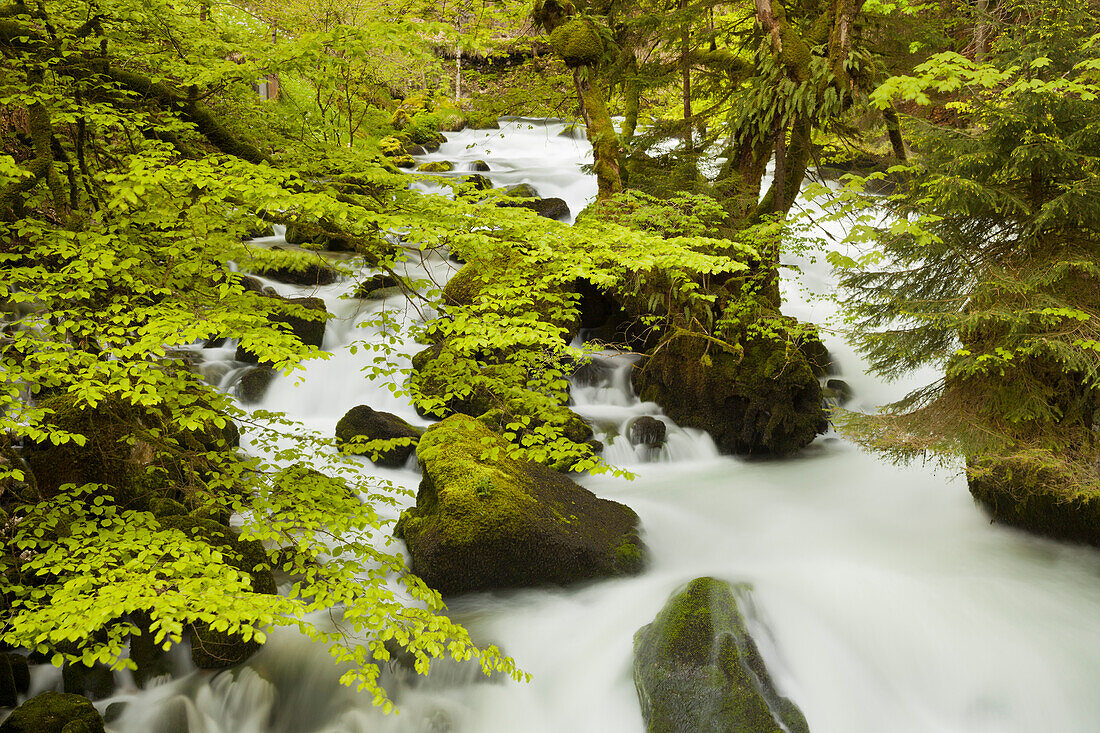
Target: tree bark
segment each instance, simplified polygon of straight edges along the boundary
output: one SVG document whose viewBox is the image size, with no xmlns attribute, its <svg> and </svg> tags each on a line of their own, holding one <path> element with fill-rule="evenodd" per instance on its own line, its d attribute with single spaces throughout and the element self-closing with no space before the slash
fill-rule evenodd
<svg viewBox="0 0 1100 733">
<path fill-rule="evenodd" d="M 594 168 L 598 187 L 597 200 L 603 200 L 623 190 L 619 166 L 619 141 L 607 105 L 605 88 L 593 66 L 582 66 L 575 69 L 573 73 L 574 81 L 580 103 L 582 116 L 586 125 L 586 135 L 593 148 Z"/>
</svg>

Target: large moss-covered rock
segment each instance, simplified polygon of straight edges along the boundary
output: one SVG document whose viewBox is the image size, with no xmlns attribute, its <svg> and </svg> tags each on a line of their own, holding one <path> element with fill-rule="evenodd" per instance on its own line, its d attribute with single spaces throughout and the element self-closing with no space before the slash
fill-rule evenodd
<svg viewBox="0 0 1100 733">
<path fill-rule="evenodd" d="M 320 347 L 323 342 L 326 322 L 330 315 L 327 311 L 323 299 L 314 297 L 292 298 L 284 298 L 273 296 L 287 304 L 316 312 L 316 317 L 284 313 L 271 316 L 271 323 L 297 337 L 304 345 Z M 258 356 L 242 346 L 238 346 L 235 355 L 236 360 L 248 363 L 259 363 Z"/>
<path fill-rule="evenodd" d="M 795 340 L 784 337 L 796 331 L 794 319 L 776 322 L 788 332 L 773 338 L 753 336 L 743 343 L 741 353 L 731 353 L 700 337 L 689 334 L 677 335 L 664 343 L 632 377 L 641 399 L 658 403 L 670 418 L 680 425 L 707 430 L 724 453 L 784 455 L 804 447 L 828 427 L 822 403 L 822 390 L 807 351 Z"/>
<path fill-rule="evenodd" d="M 454 170 L 454 164 L 450 161 L 430 161 L 422 164 L 416 169 L 421 172 L 432 173 L 449 172 Z"/>
<path fill-rule="evenodd" d="M 415 507 L 404 512 L 394 534 L 407 542 L 412 558 L 412 569 L 432 587 L 448 594 L 482 590 L 569 583 L 600 577 L 638 572 L 644 564 L 644 548 L 638 536 L 638 516 L 626 506 L 599 498 L 561 474 L 543 466 L 507 458 L 507 443 L 475 419 L 457 414 L 426 430 L 416 451 L 424 472 Z"/>
<path fill-rule="evenodd" d="M 590 21 L 578 18 L 574 18 L 557 27 L 551 34 L 549 40 L 556 53 L 564 60 L 567 66 L 572 67 L 596 64 L 604 54 L 605 46 L 595 25 Z"/>
<path fill-rule="evenodd" d="M 142 443 L 131 444 L 133 434 L 145 427 L 158 429 L 162 425 L 154 413 L 137 408 L 109 395 L 94 407 L 82 403 L 73 395 L 67 393 L 49 397 L 39 405 L 51 412 L 46 421 L 55 429 L 88 437 L 84 446 L 71 441 L 57 445 L 47 440 L 26 445 L 22 455 L 33 474 L 38 494 L 43 498 L 52 496 L 64 484 L 84 485 L 93 483 L 111 485 L 116 498 L 126 503 L 135 499 L 141 483 L 140 478 L 150 460 L 148 446 Z"/>
<path fill-rule="evenodd" d="M 495 203 L 499 206 L 509 208 L 525 208 L 533 211 L 540 216 L 560 221 L 567 221 L 571 213 L 567 203 L 561 198 L 551 197 L 553 198 L 524 198 L 499 200 Z"/>
<path fill-rule="evenodd" d="M 319 255 L 315 255 L 316 259 L 299 266 L 277 266 L 259 267 L 255 270 L 256 274 L 284 283 L 304 286 L 308 287 L 328 285 L 337 281 L 340 276 L 336 269 L 326 263 Z M 320 234 L 318 229 L 316 236 L 328 241 L 327 238 Z M 313 240 L 303 233 L 303 239 Z"/>
<path fill-rule="evenodd" d="M 1046 451 L 1036 450 L 986 456 L 971 462 L 968 468 L 969 487 L 973 496 L 995 521 L 1055 539 L 1078 542 L 1100 547 L 1100 481 L 1093 475 L 1091 492 L 1088 482 L 1074 472 L 1070 463 Z"/>
<path fill-rule="evenodd" d="M 748 631 L 730 584 L 711 578 L 697 578 L 673 597 L 652 623 L 641 628 L 634 636 L 634 679 L 648 733 L 808 733 L 808 724 L 796 706 L 777 692 L 756 645 Z"/>
<path fill-rule="evenodd" d="M 412 454 L 423 431 L 411 425 L 401 418 L 390 413 L 376 411 L 366 405 L 359 405 L 348 411 L 336 425 L 335 434 L 338 443 L 345 451 L 359 455 L 371 456 L 376 464 L 389 467 L 402 467 Z M 378 450 L 368 449 L 363 443 L 378 440 L 393 441 L 402 440 L 407 442 Z"/>
<path fill-rule="evenodd" d="M 51 692 L 42 693 L 29 700 L 15 710 L 0 726 L 0 733 L 104 733 L 103 719 L 88 699 L 80 695 Z"/>
</svg>

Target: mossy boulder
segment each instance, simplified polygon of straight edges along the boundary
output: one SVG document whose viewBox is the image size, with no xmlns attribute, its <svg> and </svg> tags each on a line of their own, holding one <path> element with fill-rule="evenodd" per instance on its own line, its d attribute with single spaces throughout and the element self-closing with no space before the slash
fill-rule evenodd
<svg viewBox="0 0 1100 733">
<path fill-rule="evenodd" d="M 404 143 L 398 138 L 394 136 L 387 136 L 378 140 L 378 149 L 384 156 L 392 158 L 406 155 L 407 151 Z"/>
<path fill-rule="evenodd" d="M 510 200 L 506 199 L 495 202 L 498 206 L 509 208 L 523 208 L 533 211 L 540 216 L 560 221 L 567 221 L 571 214 L 568 204 L 562 198 L 524 198 Z"/>
<path fill-rule="evenodd" d="M 403 154 L 401 155 L 393 156 L 391 159 L 391 163 L 398 168 L 410 169 L 416 167 L 416 161 L 411 155 Z"/>
<path fill-rule="evenodd" d="M 970 493 L 995 521 L 1050 538 L 1100 547 L 1100 484 L 1095 475 L 1086 478 L 1078 475 L 1070 461 L 1043 450 L 1022 450 L 986 456 L 969 462 L 967 471 Z"/>
<path fill-rule="evenodd" d="M 340 276 L 337 270 L 326 262 L 320 255 L 312 254 L 308 260 L 290 265 L 259 265 L 254 270 L 255 274 L 283 283 L 308 287 L 329 285 L 338 281 Z M 325 241 L 324 235 L 319 235 L 320 241 Z"/>
<path fill-rule="evenodd" d="M 634 679 L 648 733 L 738 732 L 743 733 L 808 733 L 808 726 L 799 708 L 778 693 L 746 624 L 730 584 L 711 578 L 696 578 L 670 600 L 652 623 L 641 628 L 634 636 Z M 738 586 L 738 595 L 747 599 L 747 587 Z"/>
<path fill-rule="evenodd" d="M 423 472 L 415 507 L 404 512 L 394 533 L 409 545 L 412 568 L 428 585 L 446 594 L 555 584 L 562 585 L 596 578 L 640 572 L 644 564 L 644 548 L 638 536 L 638 516 L 625 505 L 599 498 L 561 474 L 546 467 L 509 458 L 507 442 L 473 418 L 457 414 L 427 429 L 416 450 Z"/>
<path fill-rule="evenodd" d="M 529 183 L 521 183 L 506 186 L 501 189 L 505 196 L 517 198 L 539 198 L 540 194 L 534 186 Z"/>
<path fill-rule="evenodd" d="M 0 733 L 104 733 L 105 729 L 102 717 L 88 699 L 80 695 L 61 693 L 51 691 L 39 694 L 14 710 L 11 714 L 0 726 Z"/>
<path fill-rule="evenodd" d="M 740 353 L 732 353 L 699 336 L 683 333 L 666 340 L 633 376 L 634 384 L 642 400 L 656 402 L 678 425 L 706 430 L 722 452 L 728 453 L 783 456 L 807 445 L 828 426 L 822 403 L 822 391 L 814 368 L 796 339 L 784 337 L 797 332 L 792 318 L 775 322 L 785 333 L 773 338 L 753 335 L 740 345 Z M 812 335 L 804 335 L 804 339 L 817 340 Z"/>
<path fill-rule="evenodd" d="M 593 440 L 593 429 L 583 418 L 553 397 L 524 389 L 513 389 L 507 399 L 501 400 L 501 407 L 493 409 L 478 416 L 478 420 L 498 434 L 510 433 L 515 435 L 514 442 L 525 442 L 526 436 L 553 432 L 574 445 L 563 450 L 547 451 L 536 455 L 538 462 L 555 470 L 565 472 L 602 449 L 602 445 Z"/>
<path fill-rule="evenodd" d="M 417 169 L 419 172 L 434 173 L 449 172 L 454 170 L 454 163 L 447 161 L 432 161 L 421 164 Z"/>
<path fill-rule="evenodd" d="M 81 663 L 66 663 L 63 668 L 62 673 L 63 692 L 80 695 L 92 700 L 99 700 L 112 696 L 116 690 L 115 675 L 109 667 L 101 662 L 89 667 Z"/>
<path fill-rule="evenodd" d="M 641 416 L 631 423 L 628 433 L 628 438 L 631 444 L 636 446 L 640 445 L 652 448 L 660 448 L 666 441 L 667 426 L 660 419 L 650 416 Z"/>
<path fill-rule="evenodd" d="M 462 176 L 461 180 L 465 186 L 471 187 L 474 191 L 485 191 L 490 190 L 494 187 L 492 181 L 487 177 L 478 173 L 474 173 L 466 176 Z"/>
<path fill-rule="evenodd" d="M 292 222 L 285 227 L 284 239 L 288 244 L 304 246 L 316 245 L 328 251 L 341 252 L 354 251 L 354 246 L 350 238 L 328 234 L 318 224 L 309 222 Z M 325 272 L 325 277 L 331 277 L 336 271 Z"/>
<path fill-rule="evenodd" d="M 605 45 L 595 25 L 586 19 L 573 18 L 557 27 L 550 35 L 549 42 L 555 51 L 570 68 L 598 63 L 605 51 Z"/>
<path fill-rule="evenodd" d="M 564 137 L 574 139 L 582 140 L 586 138 L 586 125 L 579 123 L 571 123 L 561 130 L 558 134 L 559 137 Z"/>
<path fill-rule="evenodd" d="M 150 462 L 156 459 L 145 443 L 132 443 L 134 434 L 145 428 L 164 428 L 156 413 L 138 408 L 110 395 L 93 407 L 80 402 L 75 396 L 67 393 L 48 397 L 39 404 L 51 412 L 46 421 L 55 429 L 86 436 L 87 440 L 83 446 L 71 441 L 57 445 L 47 440 L 26 445 L 21 455 L 32 472 L 37 493 L 42 498 L 52 497 L 63 484 L 104 484 L 111 486 L 116 499 L 125 504 L 133 502 L 143 485 L 142 477 Z"/>
<path fill-rule="evenodd" d="M 272 368 L 265 366 L 257 366 L 244 373 L 236 386 L 235 393 L 243 404 L 254 404 L 260 402 L 267 389 L 276 376 L 276 372 Z"/>
<path fill-rule="evenodd" d="M 359 405 L 348 411 L 336 425 L 335 432 L 338 445 L 344 450 L 353 454 L 370 456 L 377 465 L 389 467 L 402 467 L 412 454 L 423 431 L 397 416 L 390 413 L 376 411 L 366 405 Z M 403 441 L 399 444 L 376 449 L 369 448 L 364 444 L 369 441 Z"/>
<path fill-rule="evenodd" d="M 323 344 L 326 322 L 330 316 L 327 310 L 323 299 L 314 297 L 292 298 L 282 298 L 278 296 L 271 296 L 285 306 L 289 306 L 288 312 L 273 313 L 270 317 L 270 322 L 277 327 L 294 335 L 303 345 L 319 347 Z M 235 355 L 235 360 L 247 363 L 260 363 L 259 357 L 243 346 L 238 346 Z M 302 310 L 313 312 L 317 315 L 302 313 Z"/>
<path fill-rule="evenodd" d="M 488 172 L 492 170 L 488 163 L 483 160 L 476 160 L 471 165 L 471 169 L 478 172 Z"/>
</svg>

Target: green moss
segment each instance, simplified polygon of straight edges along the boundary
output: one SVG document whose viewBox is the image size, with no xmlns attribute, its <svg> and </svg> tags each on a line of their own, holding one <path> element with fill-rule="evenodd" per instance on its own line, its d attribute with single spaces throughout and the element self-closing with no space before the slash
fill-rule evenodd
<svg viewBox="0 0 1100 733">
<path fill-rule="evenodd" d="M 405 155 L 404 145 L 401 140 L 393 136 L 388 136 L 379 140 L 377 144 L 379 150 L 384 156 L 391 157 L 397 157 Z"/>
<path fill-rule="evenodd" d="M 50 691 L 39 694 L 14 710 L 0 727 L 1 733 L 104 733 L 104 726 L 102 718 L 88 699 L 80 695 L 54 692 Z"/>
<path fill-rule="evenodd" d="M 169 498 L 157 498 L 150 501 L 150 510 L 156 517 L 181 516 L 189 514 L 187 508 L 181 503 Z"/>
<path fill-rule="evenodd" d="M 697 578 L 672 597 L 653 622 L 636 632 L 634 678 L 649 733 L 669 733 L 700 730 L 744 731 L 754 733 L 805 733 L 809 729 L 800 711 L 776 691 L 754 641 L 748 632 L 730 584 L 711 578 Z M 747 595 L 747 587 L 741 586 L 738 594 Z"/>
<path fill-rule="evenodd" d="M 1084 477 L 1078 475 L 1077 464 L 1096 465 L 1092 462 L 1078 462 L 1046 450 L 1032 449 L 985 456 L 970 462 L 967 472 L 970 492 L 994 520 L 1051 538 L 1083 543 L 1100 547 L 1100 486 L 1094 474 Z"/>
<path fill-rule="evenodd" d="M 508 443 L 472 417 L 457 414 L 427 429 L 416 451 L 424 472 L 415 507 L 403 514 L 394 533 L 408 543 L 413 559 L 413 569 L 431 586 L 446 592 L 573 582 L 581 579 L 637 571 L 641 564 L 633 554 L 643 555 L 636 532 L 637 516 L 625 506 L 599 499 L 560 474 L 545 467 L 508 458 Z M 635 550 L 621 549 L 626 544 L 635 544 Z"/>
<path fill-rule="evenodd" d="M 563 59 L 568 66 L 573 67 L 596 64 L 601 58 L 605 51 L 604 43 L 598 31 L 592 22 L 586 20 L 573 18 L 567 21 L 555 29 L 551 34 L 549 40 L 556 53 Z"/>
<path fill-rule="evenodd" d="M 769 320 L 771 335 L 752 335 L 728 351 L 698 335 L 684 333 L 673 335 L 633 378 L 642 400 L 658 402 L 673 420 L 682 425 L 706 430 L 723 452 L 732 453 L 784 455 L 804 447 L 827 428 L 820 385 L 814 367 L 805 353 L 814 349 L 802 348 L 800 339 L 817 340 L 813 335 L 792 318 L 776 317 Z"/>
<path fill-rule="evenodd" d="M 449 172 L 454 170 L 454 163 L 447 161 L 431 161 L 420 165 L 417 169 L 418 171 L 432 173 Z"/>
</svg>

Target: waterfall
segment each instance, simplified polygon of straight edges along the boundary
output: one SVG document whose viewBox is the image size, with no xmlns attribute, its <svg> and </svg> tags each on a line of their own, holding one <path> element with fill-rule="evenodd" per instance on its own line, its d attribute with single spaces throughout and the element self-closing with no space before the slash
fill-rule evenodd
<svg viewBox="0 0 1100 733">
<path fill-rule="evenodd" d="M 570 587 L 473 594 L 451 600 L 449 612 L 479 640 L 498 644 L 534 677 L 528 684 L 485 678 L 469 665 L 441 663 L 424 679 L 395 668 L 385 670 L 383 683 L 403 712 L 386 717 L 364 696 L 336 684 L 340 673 L 324 651 L 288 629 L 276 630 L 263 650 L 239 669 L 218 673 L 194 671 L 143 690 L 128 687 L 96 705 L 111 712 L 107 728 L 114 733 L 370 733 L 381 731 L 493 733 L 640 733 L 644 728 L 631 677 L 633 633 L 652 620 L 674 590 L 702 575 L 752 584 L 755 607 L 766 628 L 764 653 L 779 689 L 802 709 L 814 733 L 986 733 L 1092 733 L 1100 724 L 1100 552 L 1041 540 L 990 523 L 974 505 L 958 472 L 924 465 L 893 466 L 829 433 L 789 460 L 750 460 L 719 455 L 707 435 L 678 427 L 629 389 L 630 357 L 605 351 L 573 381 L 573 408 L 593 424 L 610 460 L 634 473 L 634 480 L 605 475 L 579 479 L 595 494 L 627 504 L 639 514 L 653 565 L 642 575 Z M 268 282 L 282 294 L 322 296 L 334 315 L 324 343 L 332 358 L 310 362 L 300 376 L 276 376 L 259 407 L 285 413 L 330 436 L 339 417 L 362 403 L 425 426 L 409 405 L 359 372 L 369 358 L 349 344 L 381 337 L 373 319 L 383 308 L 408 321 L 433 315 L 412 310 L 399 294 L 372 302 L 344 298 L 355 282 L 310 289 Z M 420 159 L 456 161 L 455 175 L 468 174 L 476 160 L 488 163 L 494 185 L 530 183 L 544 196 L 562 197 L 575 215 L 596 192 L 593 177 L 580 171 L 591 151 L 583 140 L 561 134 L 568 122 L 513 119 L 496 130 L 453 132 L 439 151 Z M 828 322 L 836 305 L 820 297 L 836 287 L 825 258 L 791 257 L 802 272 L 785 276 L 785 311 L 807 321 Z M 839 333 L 827 330 L 824 338 L 860 408 L 875 408 L 934 376 L 929 371 L 896 385 L 875 380 Z M 646 415 L 665 422 L 669 437 L 661 449 L 633 446 L 628 438 L 632 422 Z M 205 350 L 209 375 L 230 389 L 240 375 L 230 347 Z M 408 264 L 412 275 L 445 278 L 451 264 L 438 258 Z M 420 476 L 410 467 L 376 472 L 413 490 Z M 397 350 L 407 357 L 421 346 L 404 342 Z"/>
</svg>

